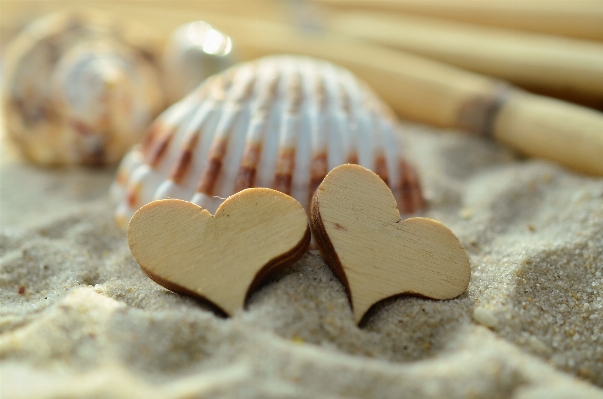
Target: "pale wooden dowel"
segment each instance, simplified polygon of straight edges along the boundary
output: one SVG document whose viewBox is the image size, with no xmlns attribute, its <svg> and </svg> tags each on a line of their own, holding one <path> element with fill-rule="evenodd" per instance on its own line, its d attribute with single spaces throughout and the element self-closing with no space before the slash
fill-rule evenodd
<svg viewBox="0 0 603 399">
<path fill-rule="evenodd" d="M 603 43 L 520 32 L 453 22 L 439 19 L 411 16 L 398 16 L 380 12 L 363 11 L 334 13 L 328 24 L 328 28 L 335 32 L 369 40 L 451 64 L 466 69 L 507 80 L 513 83 L 524 86 L 569 92 L 603 98 Z"/>
<path fill-rule="evenodd" d="M 599 112 L 547 97 L 536 95 L 515 89 L 511 94 L 509 98 L 499 111 L 493 126 L 493 135 L 497 140 L 510 145 L 529 155 L 553 160 L 572 167 L 577 170 L 592 174 L 603 175 L 603 115 Z"/>
<path fill-rule="evenodd" d="M 520 1 L 506 0 L 486 0 L 464 1 L 442 0 L 314 0 L 318 3 L 347 8 L 360 8 L 402 13 L 408 13 L 450 19 L 484 25 L 511 29 L 603 41 L 603 2 L 596 0 L 524 0 Z"/>
</svg>

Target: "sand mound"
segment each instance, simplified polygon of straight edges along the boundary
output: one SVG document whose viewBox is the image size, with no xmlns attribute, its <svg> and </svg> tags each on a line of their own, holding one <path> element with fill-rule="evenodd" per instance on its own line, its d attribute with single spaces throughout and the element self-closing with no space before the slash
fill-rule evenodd
<svg viewBox="0 0 603 399">
<path fill-rule="evenodd" d="M 167 291 L 146 277 L 131 256 L 123 233 L 113 224 L 113 208 L 107 193 L 114 171 L 44 170 L 27 165 L 3 151 L 0 180 L 0 396 L 4 398 L 63 398 L 67 397 L 148 398 L 230 397 L 235 398 L 502 398 L 603 397 L 603 337 L 603 179 L 579 175 L 545 161 L 517 159 L 508 149 L 486 141 L 409 125 L 409 140 L 421 171 L 431 207 L 426 216 L 441 220 L 459 236 L 470 257 L 473 276 L 467 293 L 451 301 L 437 301 L 408 297 L 388 301 L 377 308 L 363 330 L 355 327 L 343 287 L 317 255 L 308 254 L 278 280 L 253 295 L 248 309 L 227 320 L 217 317 L 206 306 Z"/>
</svg>

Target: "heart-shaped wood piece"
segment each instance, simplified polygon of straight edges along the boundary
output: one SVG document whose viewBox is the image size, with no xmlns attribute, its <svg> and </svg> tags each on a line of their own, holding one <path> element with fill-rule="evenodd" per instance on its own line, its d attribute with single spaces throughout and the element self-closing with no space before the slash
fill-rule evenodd
<svg viewBox="0 0 603 399">
<path fill-rule="evenodd" d="M 229 315 L 244 307 L 249 294 L 253 291 L 274 272 L 298 260 L 307 250 L 310 240 L 310 231 L 305 210 L 294 198 L 275 190 L 263 188 L 253 188 L 244 190 L 226 199 L 213 216 L 206 210 L 190 202 L 172 199 L 153 201 L 137 211 L 131 220 L 128 229 L 128 242 L 133 255 L 147 275 L 162 286 L 179 293 L 208 300 Z"/>
<path fill-rule="evenodd" d="M 344 285 L 349 295 L 355 319 L 359 324 L 372 305 L 384 299 L 403 294 L 413 294 L 435 299 L 449 299 L 460 295 L 467 289 L 470 277 L 470 268 L 467 255 L 457 237 L 446 226 L 434 220 L 425 218 L 413 218 L 402 221 L 393 195 L 389 188 L 375 173 L 358 165 L 346 164 L 333 169 L 325 178 L 315 193 L 311 209 L 311 225 L 314 236 L 324 259 Z"/>
</svg>

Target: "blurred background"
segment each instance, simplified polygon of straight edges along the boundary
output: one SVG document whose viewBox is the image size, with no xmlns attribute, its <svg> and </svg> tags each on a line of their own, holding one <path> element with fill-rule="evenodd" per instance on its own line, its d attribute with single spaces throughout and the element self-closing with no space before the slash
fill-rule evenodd
<svg viewBox="0 0 603 399">
<path fill-rule="evenodd" d="M 138 1 L 52 1 L 2 0 L 0 22 L 2 47 L 25 25 L 32 20 L 52 12 L 73 8 L 90 8 L 142 23 L 158 40 L 165 41 L 182 24 L 196 20 L 206 21 L 233 38 L 240 58 L 244 60 L 271 52 L 304 53 L 339 60 L 336 54 L 305 48 L 302 40 L 319 38 L 327 43 L 335 35 L 367 42 L 371 46 L 388 48 L 397 52 L 414 54 L 479 73 L 503 79 L 535 92 L 557 97 L 603 110 L 603 65 L 603 1 L 542 0 L 473 0 L 469 1 L 409 0 L 273 0 Z M 270 43 L 278 33 L 292 35 L 290 45 Z M 359 62 L 363 61 L 363 54 L 355 54 Z M 591 75 L 599 75 L 595 81 Z"/>
<path fill-rule="evenodd" d="M 575 125 L 590 125 L 589 137 L 602 126 L 603 94 L 603 1 L 541 0 L 474 0 L 470 1 L 410 0 L 392 0 L 234 1 L 54 1 L 2 0 L 1 5 L 0 27 L 2 49 L 31 21 L 50 13 L 70 9 L 90 9 L 140 27 L 132 29 L 153 39 L 163 51 L 156 61 L 162 64 L 167 104 L 183 96 L 193 83 L 181 80 L 187 73 L 182 64 L 170 65 L 170 61 L 178 58 L 177 52 L 195 45 L 213 56 L 204 67 L 204 76 L 237 62 L 277 53 L 303 54 L 332 61 L 349 69 L 366 82 L 389 103 L 399 117 L 440 127 L 457 129 L 478 134 L 490 134 L 528 154 L 556 160 L 587 173 L 603 174 L 601 163 L 582 164 L 578 159 L 594 157 L 580 149 L 564 160 L 565 143 L 577 140 L 564 134 Z M 528 128 L 535 132 L 534 141 L 546 140 L 539 132 L 550 129 L 540 126 L 542 120 L 559 118 L 559 113 L 570 116 L 557 144 L 553 138 L 553 149 L 541 151 L 519 139 Z M 496 114 L 503 103 L 516 94 L 515 88 L 564 101 L 544 104 L 541 97 L 521 97 L 508 120 L 496 120 Z M 212 26 L 191 28 L 177 39 L 177 29 L 192 21 L 204 21 Z M 584 148 L 601 145 L 602 140 L 598 136 L 595 141 L 586 141 Z M 174 40 L 190 41 L 174 47 Z"/>
</svg>

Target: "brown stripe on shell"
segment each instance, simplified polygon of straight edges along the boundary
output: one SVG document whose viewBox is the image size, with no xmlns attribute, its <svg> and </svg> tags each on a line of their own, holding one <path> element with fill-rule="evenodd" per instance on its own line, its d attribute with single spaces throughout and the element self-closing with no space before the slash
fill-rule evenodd
<svg viewBox="0 0 603 399">
<path fill-rule="evenodd" d="M 195 148 L 197 144 L 199 138 L 199 134 L 192 134 L 188 142 L 182 147 L 181 152 L 178 157 L 173 167 L 170 172 L 169 178 L 177 184 L 181 182 L 186 175 L 190 167 L 194 153 Z"/>
<path fill-rule="evenodd" d="M 345 89 L 341 81 L 338 85 L 338 92 L 341 104 L 341 108 L 342 112 L 348 116 L 351 114 L 351 101 L 349 93 Z"/>
<path fill-rule="evenodd" d="M 116 178 L 116 184 L 123 187 L 127 184 L 128 178 L 130 171 L 131 170 L 127 170 L 120 168 L 118 171 Z"/>
<path fill-rule="evenodd" d="M 341 104 L 341 111 L 349 121 L 350 116 L 351 118 L 352 110 L 351 101 L 349 93 L 341 83 L 338 83 L 338 92 Z M 353 164 L 358 164 L 358 156 L 356 148 L 353 148 L 353 146 L 348 146 L 348 153 L 346 156 L 346 163 Z"/>
<path fill-rule="evenodd" d="M 237 192 L 247 188 L 253 187 L 255 182 L 255 178 L 257 171 L 257 167 L 262 151 L 262 143 L 254 143 L 246 147 L 238 173 L 236 178 L 234 191 Z"/>
<path fill-rule="evenodd" d="M 353 164 L 358 164 L 358 154 L 354 151 L 353 151 L 348 154 L 346 159 L 346 163 Z"/>
<path fill-rule="evenodd" d="M 233 84 L 234 78 L 237 72 L 236 68 L 232 68 L 221 74 L 214 75 L 210 77 L 204 86 L 211 89 L 209 96 L 213 99 L 217 101 L 225 101 L 229 90 Z"/>
<path fill-rule="evenodd" d="M 128 206 L 132 209 L 137 209 L 140 197 L 141 184 L 137 182 L 133 187 L 129 187 L 126 194 L 126 199 Z"/>
<path fill-rule="evenodd" d="M 206 163 L 202 171 L 197 187 L 196 192 L 208 195 L 212 195 L 217 181 L 220 175 L 228 146 L 234 122 L 229 124 L 228 131 L 221 138 L 217 138 L 210 149 Z M 235 86 L 237 82 L 237 78 L 240 71 L 239 69 L 234 68 L 224 73 L 227 78 L 226 83 L 230 89 L 231 93 L 227 93 L 226 101 L 227 105 L 234 106 L 239 106 L 253 96 L 254 88 L 254 79 L 249 79 L 243 82 L 244 86 Z M 238 81 L 242 80 L 239 76 Z M 237 89 L 241 92 L 236 92 Z"/>
<path fill-rule="evenodd" d="M 316 79 L 315 90 L 315 97 L 318 104 L 318 109 L 320 113 L 324 112 L 327 108 L 328 104 L 328 100 L 324 83 L 321 77 L 317 75 Z"/>
<path fill-rule="evenodd" d="M 389 187 L 389 176 L 387 168 L 387 166 L 384 154 L 381 152 L 377 154 L 375 161 L 375 172 Z"/>
<path fill-rule="evenodd" d="M 84 123 L 78 120 L 73 119 L 68 122 L 70 126 L 76 134 L 74 141 L 74 145 L 77 149 L 75 153 L 79 154 L 79 162 L 83 165 L 94 167 L 98 167 L 103 166 L 106 162 L 106 148 L 110 143 L 108 143 L 110 135 L 96 131 L 91 127 Z"/>
<path fill-rule="evenodd" d="M 295 165 L 295 148 L 283 148 L 280 152 L 276 166 L 276 170 L 273 188 L 286 194 L 290 194 L 292 184 L 293 172 Z"/>
<path fill-rule="evenodd" d="M 259 98 L 258 103 L 259 105 L 257 109 L 257 113 L 267 113 L 271 107 L 274 99 L 277 95 L 278 91 L 278 85 L 280 76 L 278 74 L 274 73 L 271 78 L 268 84 L 268 88 L 265 93 L 264 96 Z"/>
<path fill-rule="evenodd" d="M 250 141 L 246 143 L 239 170 L 235 182 L 234 191 L 237 192 L 247 188 L 254 187 L 257 173 L 257 168 L 261 157 L 263 145 L 261 141 L 258 142 Z M 274 100 L 278 92 L 279 74 L 273 73 L 270 77 L 266 86 L 266 90 L 258 92 L 258 98 L 255 106 L 254 117 L 262 120 L 261 125 L 263 130 L 265 129 L 270 109 L 273 106 Z"/>
<path fill-rule="evenodd" d="M 425 207 L 425 202 L 419 180 L 415 170 L 407 161 L 401 159 L 400 164 L 401 177 L 400 188 L 400 198 L 398 201 L 398 207 L 402 214 L 413 214 Z"/>
<path fill-rule="evenodd" d="M 295 159 L 296 147 L 284 147 L 280 149 L 276 165 L 273 188 L 286 194 L 291 194 L 292 181 L 293 177 L 293 173 L 295 166 Z M 287 86 L 287 92 L 288 96 L 286 99 L 285 112 L 291 116 L 298 114 L 302 103 L 303 95 L 300 76 L 296 73 L 291 75 Z"/>
<path fill-rule="evenodd" d="M 253 79 L 249 79 L 249 80 L 245 82 L 245 85 L 237 97 L 233 99 L 233 103 L 235 104 L 239 104 L 239 105 L 247 101 L 253 96 L 254 92 L 254 86 L 255 81 Z"/>
<path fill-rule="evenodd" d="M 317 153 L 313 154 L 310 166 L 309 198 L 307 203 L 311 205 L 315 191 L 328 173 L 328 165 L 327 150 L 324 148 L 320 148 Z M 318 114 L 325 112 L 328 106 L 328 98 L 324 82 L 321 76 L 317 75 L 316 77 L 314 89 L 314 96 L 317 106 Z M 318 135 L 322 134 L 320 131 Z"/>
<path fill-rule="evenodd" d="M 164 131 L 162 135 L 158 137 L 154 141 L 151 145 L 149 151 L 145 155 L 145 161 L 151 168 L 155 168 L 160 162 L 166 153 L 172 138 L 175 134 L 176 128 L 172 127 L 169 131 Z"/>
<path fill-rule="evenodd" d="M 162 123 L 158 120 L 150 125 L 148 129 L 142 142 L 142 152 L 146 158 L 147 155 L 162 127 Z"/>
<path fill-rule="evenodd" d="M 216 182 L 219 176 L 228 145 L 228 139 L 220 139 L 212 145 L 209 155 L 200 177 L 196 192 L 211 195 L 213 191 Z"/>
<path fill-rule="evenodd" d="M 417 212 L 426 208 L 426 201 L 423 195 L 423 189 L 421 185 L 421 181 L 416 171 L 415 167 L 409 164 L 410 173 L 412 177 L 413 187 L 414 187 L 413 192 L 413 197 L 414 211 L 412 212 Z"/>
<path fill-rule="evenodd" d="M 311 203 L 313 197 L 316 190 L 320 184 L 324 179 L 328 172 L 328 167 L 327 154 L 324 150 L 322 152 L 315 154 L 312 160 L 310 167 L 310 189 L 309 194 L 308 203 Z"/>
<path fill-rule="evenodd" d="M 303 97 L 302 85 L 301 84 L 301 80 L 300 75 L 296 74 L 291 77 L 289 82 L 287 91 L 290 96 L 287 98 L 287 102 L 285 111 L 295 115 L 299 113 Z"/>
</svg>

